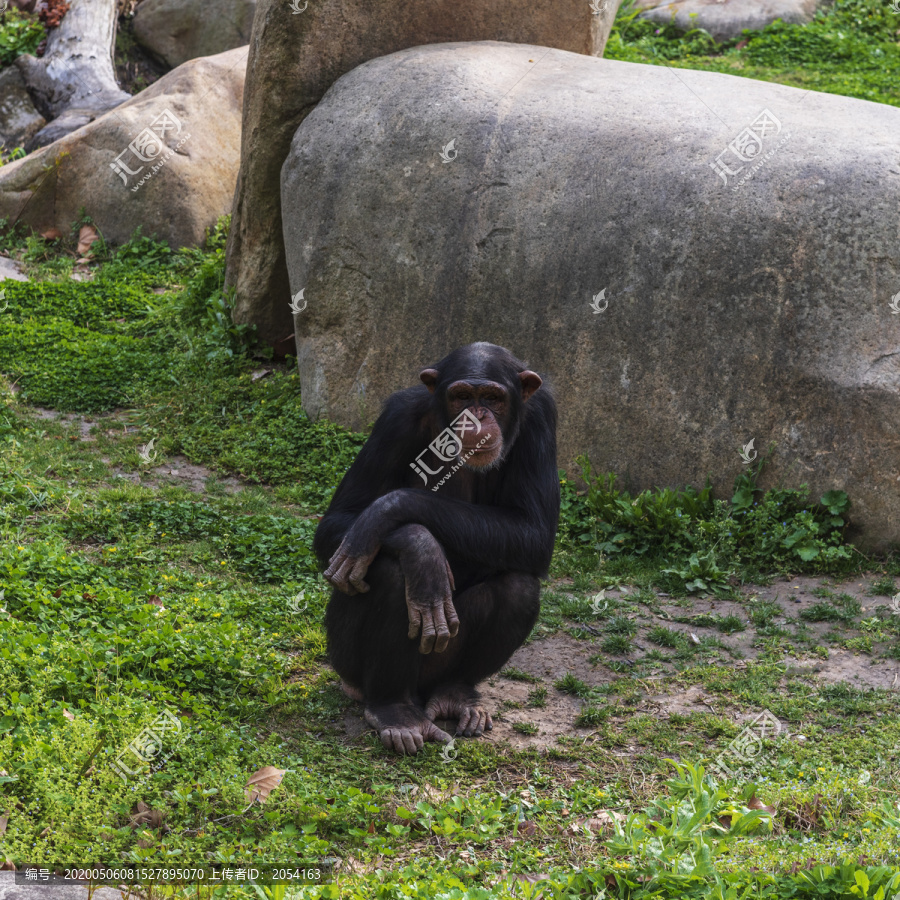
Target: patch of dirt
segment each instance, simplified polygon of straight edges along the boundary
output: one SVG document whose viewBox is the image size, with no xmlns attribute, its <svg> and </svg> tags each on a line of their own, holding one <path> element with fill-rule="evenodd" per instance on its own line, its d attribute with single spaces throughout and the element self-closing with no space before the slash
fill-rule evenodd
<svg viewBox="0 0 900 900">
<path fill-rule="evenodd" d="M 74 413 L 63 413 L 50 409 L 38 407 L 28 407 L 39 419 L 53 421 L 65 426 L 76 425 L 80 433 L 80 439 L 88 442 L 96 440 L 90 432 L 97 423 L 93 418 Z"/>
<path fill-rule="evenodd" d="M 675 714 L 685 716 L 701 712 L 730 716 L 736 723 L 752 719 L 760 710 L 728 709 L 720 696 L 709 694 L 699 684 L 685 688 L 669 678 L 680 667 L 690 666 L 690 660 L 645 658 L 653 651 L 674 658 L 674 652 L 650 642 L 646 632 L 658 625 L 685 635 L 701 660 L 715 660 L 731 668 L 744 668 L 762 653 L 771 633 L 759 634 L 749 617 L 756 604 L 773 603 L 782 611 L 769 621 L 787 645 L 783 659 L 786 669 L 785 691 L 790 690 L 789 678 L 800 676 L 814 685 L 847 684 L 858 689 L 900 690 L 900 660 L 883 657 L 877 644 L 869 654 L 840 647 L 836 642 L 859 636 L 858 623 L 816 622 L 799 619 L 799 611 L 828 600 L 813 591 L 850 595 L 862 605 L 858 619 L 873 619 L 880 610 L 893 609 L 890 597 L 870 596 L 868 580 L 835 581 L 823 577 L 777 578 L 768 586 L 746 585 L 742 602 L 693 597 L 679 600 L 660 594 L 654 611 L 626 592 L 606 591 L 607 598 L 617 604 L 613 614 L 630 618 L 637 629 L 628 656 L 601 652 L 606 620 L 600 612 L 590 623 L 570 623 L 573 634 L 563 630 L 531 641 L 515 653 L 507 665 L 538 679 L 531 682 L 495 675 L 480 686 L 484 701 L 494 718 L 494 729 L 481 739 L 518 748 L 555 746 L 561 737 L 590 739 L 593 729 L 574 726 L 585 701 L 558 690 L 554 684 L 570 673 L 591 687 L 606 685 L 624 677 L 609 667 L 617 663 L 620 671 L 634 670 L 646 690 L 642 697 L 617 710 L 619 715 L 641 712 L 664 720 Z M 370 730 L 362 718 L 362 706 L 354 703 L 343 718 L 344 733 L 354 740 Z M 742 620 L 746 629 L 728 635 L 716 630 L 714 618 L 683 623 L 673 620 L 707 616 L 722 618 L 734 615 Z M 541 686 L 547 690 L 545 706 L 536 708 L 527 705 L 530 693 Z M 513 728 L 516 724 L 535 727 L 536 734 L 523 734 Z M 827 659 L 811 649 L 815 646 L 827 648 Z M 452 734 L 456 723 L 438 723 Z M 710 643 L 712 637 L 722 646 Z"/>
<path fill-rule="evenodd" d="M 178 485 L 196 493 L 206 492 L 210 480 L 228 493 L 235 493 L 241 490 L 243 486 L 239 479 L 232 476 L 218 475 L 205 467 L 191 462 L 183 457 L 177 455 L 166 459 L 164 465 L 148 467 L 138 472 L 123 472 L 121 467 L 113 467 L 114 477 L 155 489 L 165 485 Z"/>
</svg>

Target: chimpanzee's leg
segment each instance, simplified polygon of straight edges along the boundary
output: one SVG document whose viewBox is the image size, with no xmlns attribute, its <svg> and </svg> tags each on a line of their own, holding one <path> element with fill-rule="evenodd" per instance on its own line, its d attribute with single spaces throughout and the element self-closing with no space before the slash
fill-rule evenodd
<svg viewBox="0 0 900 900">
<path fill-rule="evenodd" d="M 366 720 L 377 730 L 385 746 L 400 753 L 415 753 L 428 740 L 449 742 L 450 737 L 425 716 L 417 691 L 422 656 L 419 652 L 418 639 L 410 639 L 404 580 L 398 560 L 380 553 L 369 569 L 366 578 L 371 590 L 351 597 L 334 590 L 326 612 L 329 660 L 350 690 L 362 693 L 366 707 Z"/>
<path fill-rule="evenodd" d="M 479 735 L 492 728 L 491 717 L 482 706 L 475 685 L 500 670 L 531 632 L 539 613 L 540 582 L 536 576 L 519 573 L 506 573 L 486 580 L 456 595 L 454 602 L 460 621 L 459 633 L 451 642 L 446 652 L 452 663 L 449 667 L 439 659 L 423 658 L 419 683 L 421 693 L 427 698 L 426 715 L 431 719 L 458 718 L 457 734 L 468 736 Z"/>
</svg>

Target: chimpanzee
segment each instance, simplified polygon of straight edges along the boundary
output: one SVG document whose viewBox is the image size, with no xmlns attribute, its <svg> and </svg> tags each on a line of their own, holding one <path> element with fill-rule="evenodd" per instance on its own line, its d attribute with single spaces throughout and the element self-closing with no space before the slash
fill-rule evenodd
<svg viewBox="0 0 900 900">
<path fill-rule="evenodd" d="M 461 347 L 419 374 L 423 384 L 391 394 L 364 447 L 342 481 L 315 535 L 314 550 L 334 591 L 326 612 L 329 657 L 348 695 L 364 703 L 366 721 L 378 731 L 384 746 L 398 753 L 416 753 L 426 741 L 450 742 L 451 737 L 433 723 L 435 719 L 458 719 L 456 735 L 477 736 L 493 726 L 474 686 L 501 668 L 531 632 L 539 612 L 539 580 L 548 573 L 559 516 L 560 496 L 556 457 L 556 405 L 543 380 L 503 347 L 481 342 Z"/>
</svg>

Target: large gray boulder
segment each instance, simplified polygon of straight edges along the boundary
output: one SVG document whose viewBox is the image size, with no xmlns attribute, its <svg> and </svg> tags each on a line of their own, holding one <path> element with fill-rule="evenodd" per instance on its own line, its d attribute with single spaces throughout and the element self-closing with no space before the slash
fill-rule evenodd
<svg viewBox="0 0 900 900">
<path fill-rule="evenodd" d="M 240 169 L 226 254 L 226 286 L 235 288 L 235 320 L 256 326 L 258 337 L 274 345 L 292 333 L 292 320 L 286 312 L 290 295 L 282 234 L 279 183 L 281 169 L 298 125 L 337 79 L 365 61 L 411 47 L 451 41 L 495 40 L 542 45 L 537 61 L 551 47 L 601 57 L 621 0 L 422 0 L 308 0 L 259 0 L 248 64 Z"/>
<path fill-rule="evenodd" d="M 66 232 L 84 208 L 107 240 L 119 244 L 129 239 L 138 226 L 177 247 L 202 243 L 206 229 L 230 210 L 238 170 L 243 90 L 247 48 L 242 48 L 185 63 L 124 104 L 49 145 L 0 168 L 0 217 L 41 230 L 55 227 Z"/>
<path fill-rule="evenodd" d="M 638 0 L 636 6 L 648 8 L 641 16 L 662 25 L 673 23 L 680 29 L 686 31 L 696 28 L 706 29 L 717 42 L 739 36 L 743 30 L 761 30 L 779 18 L 787 24 L 799 24 L 811 21 L 822 0 L 671 0 L 661 3 L 656 0 Z"/>
<path fill-rule="evenodd" d="M 298 129 L 282 174 L 283 225 L 291 287 L 308 304 L 295 320 L 305 410 L 358 429 L 373 421 L 390 391 L 416 383 L 418 370 L 457 346 L 479 339 L 505 345 L 555 382 L 561 413 L 561 463 L 585 451 L 598 471 L 616 471 L 634 488 L 702 482 L 708 472 L 724 494 L 744 467 L 738 450 L 753 438 L 756 450 L 778 443 L 765 483 L 810 484 L 815 493 L 839 487 L 851 495 L 857 535 L 870 548 L 900 542 L 900 318 L 888 304 L 900 288 L 897 211 L 900 207 L 899 108 L 724 75 L 618 62 L 521 45 L 478 43 L 419 47 L 367 62 L 339 80 Z"/>
<path fill-rule="evenodd" d="M 174 67 L 194 58 L 213 55 L 248 44 L 257 0 L 144 0 L 136 9 L 134 20 L 134 33 L 138 41 L 155 55 Z M 292 14 L 287 0 L 285 16 Z"/>
</svg>

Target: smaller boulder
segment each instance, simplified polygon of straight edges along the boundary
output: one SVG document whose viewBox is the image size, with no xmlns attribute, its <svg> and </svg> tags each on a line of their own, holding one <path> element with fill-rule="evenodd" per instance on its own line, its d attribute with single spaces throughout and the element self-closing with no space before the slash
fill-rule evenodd
<svg viewBox="0 0 900 900">
<path fill-rule="evenodd" d="M 761 30 L 778 19 L 790 24 L 800 24 L 812 21 L 820 0 L 672 0 L 662 3 L 657 0 L 637 0 L 637 6 L 645 8 L 642 17 L 662 25 L 673 22 L 677 28 L 686 31 L 696 28 L 704 29 L 718 42 L 738 37 L 744 30 Z"/>
<path fill-rule="evenodd" d="M 123 243 L 130 238 L 138 226 L 177 247 L 201 244 L 207 228 L 231 209 L 240 157 L 241 116 L 247 49 L 242 48 L 185 63 L 122 105 L 68 135 L 0 169 L 0 217 L 40 230 L 69 228 L 83 207 L 108 242 Z"/>
<path fill-rule="evenodd" d="M 137 8 L 134 19 L 135 38 L 149 51 L 173 67 L 195 58 L 213 55 L 248 44 L 257 0 L 145 0 Z"/>
<path fill-rule="evenodd" d="M 0 71 L 0 144 L 7 150 L 22 146 L 26 143 L 46 124 L 46 120 L 36 109 L 27 91 L 21 75 L 17 68 L 11 67 Z"/>
</svg>

